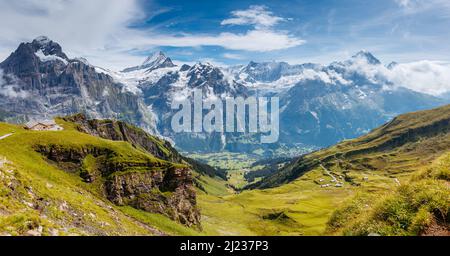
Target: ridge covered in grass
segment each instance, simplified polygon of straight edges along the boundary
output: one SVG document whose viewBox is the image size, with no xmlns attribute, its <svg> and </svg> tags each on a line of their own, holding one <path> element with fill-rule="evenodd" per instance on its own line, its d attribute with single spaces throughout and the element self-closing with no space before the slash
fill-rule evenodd
<svg viewBox="0 0 450 256">
<path fill-rule="evenodd" d="M 201 220 L 202 230 L 186 227 L 162 215 L 143 211 L 129 206 L 116 206 L 104 197 L 101 183 L 94 179 L 90 184 L 85 181 L 86 177 L 94 176 L 105 162 L 122 168 L 116 175 L 150 170 L 157 172 L 169 166 L 184 167 L 184 163 L 176 163 L 153 156 L 144 147 L 137 147 L 126 141 L 115 141 L 101 138 L 80 132 L 74 124 L 60 119 L 56 122 L 64 127 L 64 131 L 46 132 L 27 131 L 18 126 L 0 123 L 0 135 L 13 134 L 0 141 L 0 233 L 15 235 L 39 234 L 48 235 L 219 235 L 423 235 L 448 234 L 450 195 L 449 187 L 450 153 L 450 105 L 441 108 L 399 116 L 387 124 L 360 138 L 343 142 L 332 147 L 303 156 L 285 166 L 278 172 L 253 186 L 251 190 L 234 191 L 225 180 L 216 177 L 194 172 L 197 189 L 197 203 L 202 215 Z M 70 154 L 85 152 L 83 160 L 75 169 L 70 161 L 57 162 L 48 157 L 53 150 Z"/>
<path fill-rule="evenodd" d="M 308 171 L 323 165 L 330 170 L 334 170 L 342 175 L 353 171 L 376 170 L 381 170 L 393 175 L 401 174 L 416 171 L 422 167 L 428 165 L 439 156 L 449 150 L 450 144 L 450 104 L 436 109 L 410 113 L 398 116 L 388 123 L 359 138 L 342 142 L 332 147 L 302 156 L 277 172 L 250 187 L 251 188 L 265 188 L 278 186 L 296 179 Z"/>
<path fill-rule="evenodd" d="M 367 235 L 371 234 L 388 235 L 450 235 L 450 153 L 446 153 L 435 161 L 431 166 L 420 172 L 412 176 L 410 180 L 396 189 L 385 193 L 380 193 L 373 195 L 366 195 L 360 194 L 351 199 L 334 212 L 327 224 L 329 233 L 335 234 L 354 235 Z"/>
<path fill-rule="evenodd" d="M 78 174 L 65 171 L 37 151 L 38 147 L 57 147 L 68 152 L 85 151 L 94 148 L 108 151 L 109 156 L 113 164 L 130 163 L 148 166 L 155 166 L 155 172 L 161 166 L 175 166 L 180 164 L 172 163 L 159 159 L 140 149 L 134 147 L 127 142 L 106 140 L 79 132 L 72 124 L 61 120 L 56 121 L 65 129 L 61 131 L 30 131 L 16 125 L 0 123 L 0 135 L 8 134 L 12 135 L 0 141 L 0 202 L 0 233 L 6 235 L 130 235 L 192 234 L 197 231 L 186 228 L 162 215 L 156 214 L 151 214 L 153 221 L 148 221 L 144 218 L 136 218 L 131 215 L 145 215 L 142 210 L 126 211 L 113 204 L 102 195 L 103 191 L 96 183 L 86 183 Z M 89 154 L 82 163 L 86 171 L 95 164 L 95 158 Z"/>
</svg>

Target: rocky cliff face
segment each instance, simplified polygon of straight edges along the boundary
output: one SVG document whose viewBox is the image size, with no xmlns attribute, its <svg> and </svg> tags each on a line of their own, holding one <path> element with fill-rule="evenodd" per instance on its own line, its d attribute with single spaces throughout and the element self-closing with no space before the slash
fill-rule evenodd
<svg viewBox="0 0 450 256">
<path fill-rule="evenodd" d="M 162 214 L 187 226 L 195 226 L 200 228 L 200 213 L 196 204 L 196 195 L 191 170 L 185 166 L 164 161 L 156 160 L 146 155 L 138 155 L 126 158 L 118 152 L 112 149 L 89 145 L 78 147 L 63 145 L 36 145 L 35 150 L 43 155 L 60 168 L 71 173 L 78 173 L 84 181 L 100 188 L 106 198 L 117 205 L 122 206 L 126 205 L 149 212 Z"/>
<path fill-rule="evenodd" d="M 209 63 L 197 63 L 192 66 L 183 65 L 180 69 L 167 72 L 158 79 L 153 80 L 151 79 L 144 81 L 140 84 L 144 101 L 158 116 L 157 128 L 160 134 L 171 139 L 176 142 L 177 147 L 187 151 L 219 151 L 224 150 L 228 143 L 235 137 L 239 137 L 243 134 L 236 134 L 216 132 L 208 133 L 176 133 L 172 130 L 171 123 L 171 119 L 178 110 L 171 109 L 172 99 L 180 97 L 191 97 L 194 90 L 201 91 L 203 98 L 216 97 L 224 99 L 227 97 L 248 97 L 248 91 L 246 87 L 229 78 L 220 68 L 216 67 Z"/>
<path fill-rule="evenodd" d="M 135 208 L 151 212 L 163 214 L 168 216 L 172 219 L 188 226 L 199 225 L 200 221 L 200 215 L 196 205 L 196 193 L 192 183 L 192 179 L 189 168 L 181 168 L 171 167 L 163 172 L 159 171 L 147 172 L 136 172 L 119 175 L 115 175 L 106 181 L 106 191 L 108 199 L 118 205 L 129 205 Z"/>
<path fill-rule="evenodd" d="M 47 116 L 64 115 L 81 112 L 91 117 L 98 118 L 118 118 L 138 125 L 148 130 L 152 130 L 152 115 L 144 106 L 139 97 L 123 90 L 123 85 L 114 81 L 109 75 L 102 73 L 97 73 L 95 68 L 83 59 L 69 59 L 62 49 L 60 45 L 45 37 L 38 37 L 30 43 L 23 43 L 4 61 L 0 65 L 0 82 L 0 88 L 3 94 L 0 100 L 0 107 L 6 114 L 4 119 L 11 121 L 19 121 L 40 118 Z"/>
</svg>

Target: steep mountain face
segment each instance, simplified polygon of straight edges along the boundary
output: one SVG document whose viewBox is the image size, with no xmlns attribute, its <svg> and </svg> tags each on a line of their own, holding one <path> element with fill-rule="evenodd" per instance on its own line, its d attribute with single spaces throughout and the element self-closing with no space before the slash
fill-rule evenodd
<svg viewBox="0 0 450 256">
<path fill-rule="evenodd" d="M 363 50 L 361 51 L 360 51 L 353 56 L 352 55 L 352 60 L 348 61 L 351 63 L 354 62 L 355 59 L 362 59 L 369 64 L 374 65 L 380 65 L 381 63 L 378 59 L 369 52 L 364 50 Z M 392 63 L 390 65 L 391 67 L 396 64 Z"/>
<path fill-rule="evenodd" d="M 244 97 L 248 95 L 247 88 L 226 76 L 220 69 L 208 63 L 198 63 L 192 66 L 183 66 L 179 69 L 174 71 L 170 71 L 162 76 L 159 80 L 149 80 L 140 85 L 145 103 L 147 104 L 158 117 L 157 129 L 163 136 L 171 138 L 176 144 L 180 148 L 187 151 L 218 151 L 224 149 L 227 145 L 228 140 L 234 134 L 216 133 L 174 133 L 171 127 L 171 118 L 178 110 L 171 109 L 171 104 L 174 97 L 180 98 L 192 97 L 192 93 L 196 90 L 201 91 L 203 98 L 216 97 L 224 99 L 227 97 Z"/>
<path fill-rule="evenodd" d="M 11 121 L 20 121 L 48 116 L 63 115 L 82 112 L 93 118 L 119 118 L 138 125 L 149 130 L 153 130 L 151 113 L 147 110 L 139 97 L 131 93 L 124 91 L 123 85 L 115 82 L 113 78 L 103 73 L 98 73 L 85 59 L 70 59 L 64 54 L 60 45 L 45 37 L 38 37 L 30 43 L 23 43 L 4 61 L 0 65 L 2 80 L 1 88 L 2 96 L 0 100 L 0 108 L 4 113 L 4 119 Z"/>
<path fill-rule="evenodd" d="M 229 68 L 228 71 L 236 77 L 236 79 L 250 87 L 264 87 L 265 84 L 275 83 L 278 81 L 277 85 L 283 87 L 290 86 L 297 81 L 296 76 L 303 72 L 306 69 L 313 69 L 319 67 L 319 65 L 309 63 L 298 65 L 291 65 L 285 62 L 265 62 L 259 63 L 251 61 L 248 65 L 238 68 Z M 292 80 L 285 79 L 290 77 Z"/>
<path fill-rule="evenodd" d="M 277 80 L 281 78 L 281 76 L 286 75 L 290 69 L 289 63 L 281 62 L 280 63 L 276 62 L 262 63 L 251 62 L 238 73 L 245 74 L 244 79 L 249 82 L 263 81 L 264 82 L 272 82 Z"/>
<path fill-rule="evenodd" d="M 287 91 L 282 97 L 283 110 L 280 114 L 281 134 L 279 139 L 283 142 L 305 143 L 324 147 L 345 139 L 352 138 L 363 135 L 375 127 L 389 120 L 394 116 L 398 114 L 416 110 L 427 109 L 444 104 L 442 100 L 403 88 L 390 88 L 366 81 L 360 81 L 359 85 L 348 85 L 339 83 L 331 84 L 321 81 L 313 81 L 301 82 Z"/>
<path fill-rule="evenodd" d="M 264 179 L 259 183 L 250 187 L 255 188 L 264 188 L 277 186 L 294 180 L 312 169 L 322 166 L 327 169 L 341 170 L 341 175 L 347 178 L 347 181 L 351 182 L 351 172 L 356 172 L 364 170 L 383 171 L 393 174 L 412 172 L 430 164 L 433 160 L 449 150 L 450 146 L 450 104 L 446 106 L 430 110 L 415 112 L 398 116 L 388 123 L 357 139 L 345 141 L 332 147 L 299 157 L 288 165 L 284 167 L 274 174 Z"/>
</svg>

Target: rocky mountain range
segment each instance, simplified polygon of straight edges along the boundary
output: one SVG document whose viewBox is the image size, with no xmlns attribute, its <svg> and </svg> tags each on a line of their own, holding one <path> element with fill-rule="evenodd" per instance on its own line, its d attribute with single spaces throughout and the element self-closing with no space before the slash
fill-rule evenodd
<svg viewBox="0 0 450 256">
<path fill-rule="evenodd" d="M 359 136 L 366 133 L 397 115 L 402 113 L 435 107 L 449 102 L 444 99 L 421 93 L 394 84 L 376 71 L 392 68 L 395 64 L 384 65 L 369 52 L 361 51 L 348 60 L 341 62 L 335 62 L 327 66 L 310 63 L 293 65 L 283 62 L 250 63 L 246 66 L 216 67 L 208 63 L 198 63 L 192 66 L 173 67 L 156 69 L 142 69 L 139 82 L 132 83 L 122 78 L 123 84 L 129 84 L 130 88 L 137 86 L 147 105 L 150 106 L 158 120 L 157 129 L 161 134 L 174 140 L 179 148 L 189 151 L 219 151 L 225 149 L 231 151 L 251 151 L 263 148 L 267 153 L 281 146 L 303 148 L 325 147 L 342 140 Z M 189 95 L 193 88 L 201 88 L 205 97 L 216 96 L 221 98 L 253 95 L 264 96 L 278 96 L 280 100 L 280 141 L 275 145 L 258 144 L 257 136 L 232 133 L 218 134 L 173 134 L 170 128 L 170 118 L 173 114 L 169 104 L 174 96 Z M 159 53 L 161 61 L 165 58 L 170 59 Z"/>
<path fill-rule="evenodd" d="M 2 119 L 9 121 L 22 122 L 27 120 L 60 115 L 67 115 L 82 112 L 93 118 L 118 118 L 136 124 L 150 131 L 153 129 L 151 113 L 147 109 L 139 96 L 124 90 L 124 86 L 106 74 L 96 72 L 95 67 L 89 64 L 85 59 L 79 58 L 70 59 L 62 50 L 60 45 L 45 37 L 39 37 L 31 42 L 21 44 L 7 59 L 0 63 L 1 77 L 0 84 L 2 97 L 0 101 L 0 107 L 2 114 Z"/>
<path fill-rule="evenodd" d="M 22 43 L 14 53 L 0 64 L 1 79 L 0 119 L 17 122 L 44 116 L 64 115 L 80 112 L 94 118 L 116 118 L 133 123 L 151 132 L 169 138 L 180 150 L 210 152 L 225 150 L 239 152 L 252 152 L 261 148 L 269 155 L 279 148 L 316 148 L 328 146 L 337 142 L 364 134 L 401 113 L 426 109 L 445 104 L 449 100 L 410 90 L 393 82 L 383 73 L 393 68 L 395 64 L 384 65 L 369 52 L 362 51 L 345 61 L 322 65 L 309 63 L 296 65 L 280 62 L 251 63 L 232 67 L 218 67 L 208 63 L 177 66 L 161 51 L 150 56 L 141 64 L 118 72 L 93 66 L 83 59 L 69 59 L 58 44 L 45 37 L 40 37 L 29 43 Z M 169 125 L 174 111 L 169 107 L 173 97 L 189 95 L 195 89 L 201 89 L 204 97 L 277 96 L 280 100 L 280 138 L 277 144 L 260 144 L 257 135 L 233 133 L 174 133 Z"/>
</svg>

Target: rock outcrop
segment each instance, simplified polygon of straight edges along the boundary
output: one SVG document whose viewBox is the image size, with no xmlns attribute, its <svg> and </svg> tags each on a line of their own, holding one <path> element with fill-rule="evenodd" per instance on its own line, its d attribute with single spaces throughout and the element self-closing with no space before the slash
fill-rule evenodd
<svg viewBox="0 0 450 256">
<path fill-rule="evenodd" d="M 171 167 L 163 171 L 139 172 L 135 172 L 118 175 L 113 175 L 106 183 L 106 188 L 108 199 L 118 205 L 129 205 L 135 208 L 151 212 L 163 214 L 169 216 L 170 218 L 188 226 L 199 225 L 200 221 L 200 215 L 196 205 L 196 193 L 192 183 L 192 179 L 190 169 L 186 168 L 181 168 Z"/>
<path fill-rule="evenodd" d="M 194 226 L 200 228 L 200 213 L 196 204 L 196 193 L 190 168 L 182 165 L 160 160 L 156 160 L 144 154 L 123 158 L 119 153 L 112 149 L 89 145 L 78 147 L 67 145 L 37 145 L 35 149 L 60 168 L 71 173 L 78 173 L 84 181 L 100 187 L 107 199 L 119 206 L 129 206 L 149 212 L 162 214 L 189 227 Z"/>
</svg>

